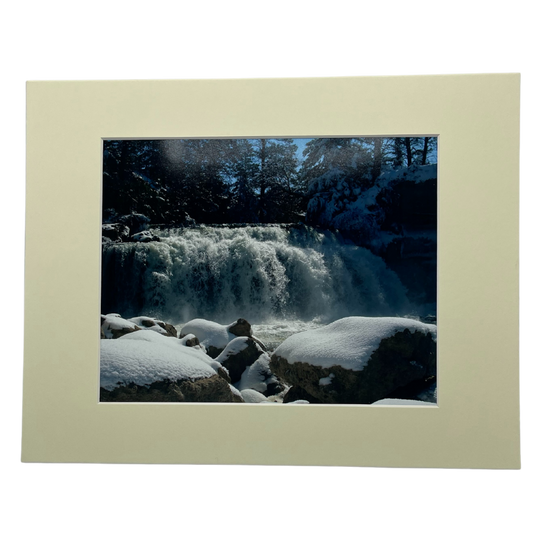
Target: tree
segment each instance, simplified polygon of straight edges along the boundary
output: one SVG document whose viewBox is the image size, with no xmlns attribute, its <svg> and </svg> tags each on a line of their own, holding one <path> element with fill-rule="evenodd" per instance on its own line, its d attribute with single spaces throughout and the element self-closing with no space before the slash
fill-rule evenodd
<svg viewBox="0 0 540 540">
<path fill-rule="evenodd" d="M 161 197 L 163 188 L 155 175 L 157 164 L 159 160 L 159 153 L 154 141 L 140 140 L 105 140 L 103 147 L 103 210 L 110 210 L 119 215 L 135 212 L 144 213 L 154 220 L 159 218 L 164 210 L 163 198 Z"/>
<path fill-rule="evenodd" d="M 393 155 L 392 164 L 394 168 L 402 167 L 403 163 L 403 150 L 404 142 L 402 138 L 393 138 L 392 141 L 393 151 Z"/>
<path fill-rule="evenodd" d="M 254 153 L 258 168 L 254 178 L 254 185 L 258 202 L 257 209 L 259 222 L 284 222 L 296 221 L 304 205 L 303 195 L 300 191 L 297 171 L 298 167 L 298 161 L 296 156 L 297 148 L 292 139 L 259 139 L 254 141 Z"/>
<path fill-rule="evenodd" d="M 190 139 L 183 141 L 183 149 L 182 164 L 184 175 L 182 179 L 181 195 L 184 206 L 188 212 L 197 222 L 208 223 L 220 223 L 225 221 L 230 201 L 230 188 L 229 179 L 234 155 L 235 145 L 232 140 L 220 139 Z"/>
<path fill-rule="evenodd" d="M 401 165 L 403 160 L 403 153 L 405 150 L 406 164 L 407 168 L 414 164 L 421 165 L 425 165 L 432 161 L 436 162 L 437 141 L 436 137 L 406 137 L 404 138 L 395 138 L 393 147 L 394 159 L 394 164 L 397 166 Z"/>
<path fill-rule="evenodd" d="M 250 141 L 245 139 L 236 140 L 235 156 L 230 168 L 231 184 L 231 201 L 229 214 L 231 222 L 238 222 L 255 223 L 259 221 L 257 213 L 257 198 L 254 189 L 254 179 L 258 170 L 255 153 L 252 145 Z"/>
</svg>

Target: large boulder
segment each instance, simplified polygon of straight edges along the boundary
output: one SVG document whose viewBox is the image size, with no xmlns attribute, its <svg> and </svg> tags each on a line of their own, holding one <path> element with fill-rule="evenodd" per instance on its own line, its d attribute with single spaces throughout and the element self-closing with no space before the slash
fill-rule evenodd
<svg viewBox="0 0 540 540">
<path fill-rule="evenodd" d="M 241 394 L 229 384 L 228 375 L 220 364 L 206 355 L 203 350 L 183 345 L 180 340 L 165 336 L 155 332 L 136 332 L 121 337 L 115 340 L 102 340 L 101 345 L 100 382 L 100 393 L 102 401 L 165 401 L 210 402 L 242 402 Z"/>
<path fill-rule="evenodd" d="M 399 390 L 407 387 L 418 381 L 431 381 L 436 372 L 436 327 L 414 320 L 402 318 L 381 318 L 349 317 L 335 322 L 325 327 L 293 335 L 283 342 L 273 354 L 270 363 L 270 370 L 293 387 L 287 400 L 305 399 L 317 403 L 368 404 L 387 397 L 400 395 Z"/>
<path fill-rule="evenodd" d="M 164 380 L 156 381 L 146 387 L 132 383 L 121 385 L 110 391 L 103 388 L 100 389 L 100 401 L 105 402 L 113 401 L 118 402 L 243 402 L 242 398 L 237 395 L 226 381 L 217 374 L 207 378 L 193 380 L 180 380 L 176 381 Z"/>
</svg>

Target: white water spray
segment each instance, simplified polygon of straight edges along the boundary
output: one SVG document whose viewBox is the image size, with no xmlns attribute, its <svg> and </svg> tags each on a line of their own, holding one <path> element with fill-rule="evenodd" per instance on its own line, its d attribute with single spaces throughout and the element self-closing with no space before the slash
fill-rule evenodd
<svg viewBox="0 0 540 540">
<path fill-rule="evenodd" d="M 242 316 L 254 324 L 272 321 L 294 320 L 330 322 L 339 318 L 353 315 L 380 316 L 405 314 L 411 311 L 404 288 L 395 273 L 388 269 L 383 260 L 366 249 L 341 241 L 331 232 L 320 232 L 305 226 L 281 226 L 203 227 L 152 232 L 160 237 L 161 242 L 104 244 L 103 252 L 102 311 L 117 312 L 127 317 L 144 314 L 158 316 L 174 323 L 200 317 L 226 324 Z"/>
</svg>

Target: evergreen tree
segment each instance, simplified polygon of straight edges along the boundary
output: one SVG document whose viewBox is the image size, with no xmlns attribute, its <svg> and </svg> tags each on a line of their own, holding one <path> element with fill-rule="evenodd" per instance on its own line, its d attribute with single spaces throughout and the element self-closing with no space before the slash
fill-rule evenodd
<svg viewBox="0 0 540 540">
<path fill-rule="evenodd" d="M 254 188 L 254 180 L 259 168 L 256 161 L 256 156 L 251 141 L 244 139 L 238 139 L 236 143 L 234 158 L 230 168 L 231 184 L 231 202 L 229 215 L 232 222 L 256 223 L 259 221 L 257 213 L 257 199 Z"/>
<path fill-rule="evenodd" d="M 393 155 L 392 164 L 394 168 L 398 168 L 403 166 L 403 150 L 404 142 L 402 138 L 394 138 L 390 140 L 394 143 L 392 145 Z"/>
<path fill-rule="evenodd" d="M 138 140 L 105 140 L 103 146 L 103 198 L 104 218 L 109 218 L 109 213 L 120 215 L 136 212 L 145 214 L 153 220 L 159 219 L 164 211 L 164 202 L 161 196 L 163 189 L 155 173 L 159 157 L 159 153 L 154 141 Z"/>
<path fill-rule="evenodd" d="M 299 190 L 298 173 L 297 175 L 298 163 L 296 155 L 297 148 L 292 139 L 259 139 L 254 142 L 254 153 L 259 167 L 254 177 L 254 184 L 258 200 L 257 209 L 259 222 L 285 222 L 296 221 L 301 213 L 304 206 L 303 194 Z"/>
</svg>

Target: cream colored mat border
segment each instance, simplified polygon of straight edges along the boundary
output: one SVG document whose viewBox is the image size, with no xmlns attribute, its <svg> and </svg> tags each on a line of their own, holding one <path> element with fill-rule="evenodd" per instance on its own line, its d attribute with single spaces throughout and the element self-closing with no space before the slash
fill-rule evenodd
<svg viewBox="0 0 540 540">
<path fill-rule="evenodd" d="M 22 460 L 43 462 L 88 462 L 336 465 L 412 467 L 519 468 L 518 353 L 518 199 L 519 75 L 416 76 L 412 77 L 191 81 L 29 82 L 27 89 L 27 197 L 24 390 Z M 99 372 L 101 140 L 107 138 L 411 135 L 439 135 L 439 339 L 438 376 L 439 408 L 214 404 L 98 404 Z"/>
</svg>

